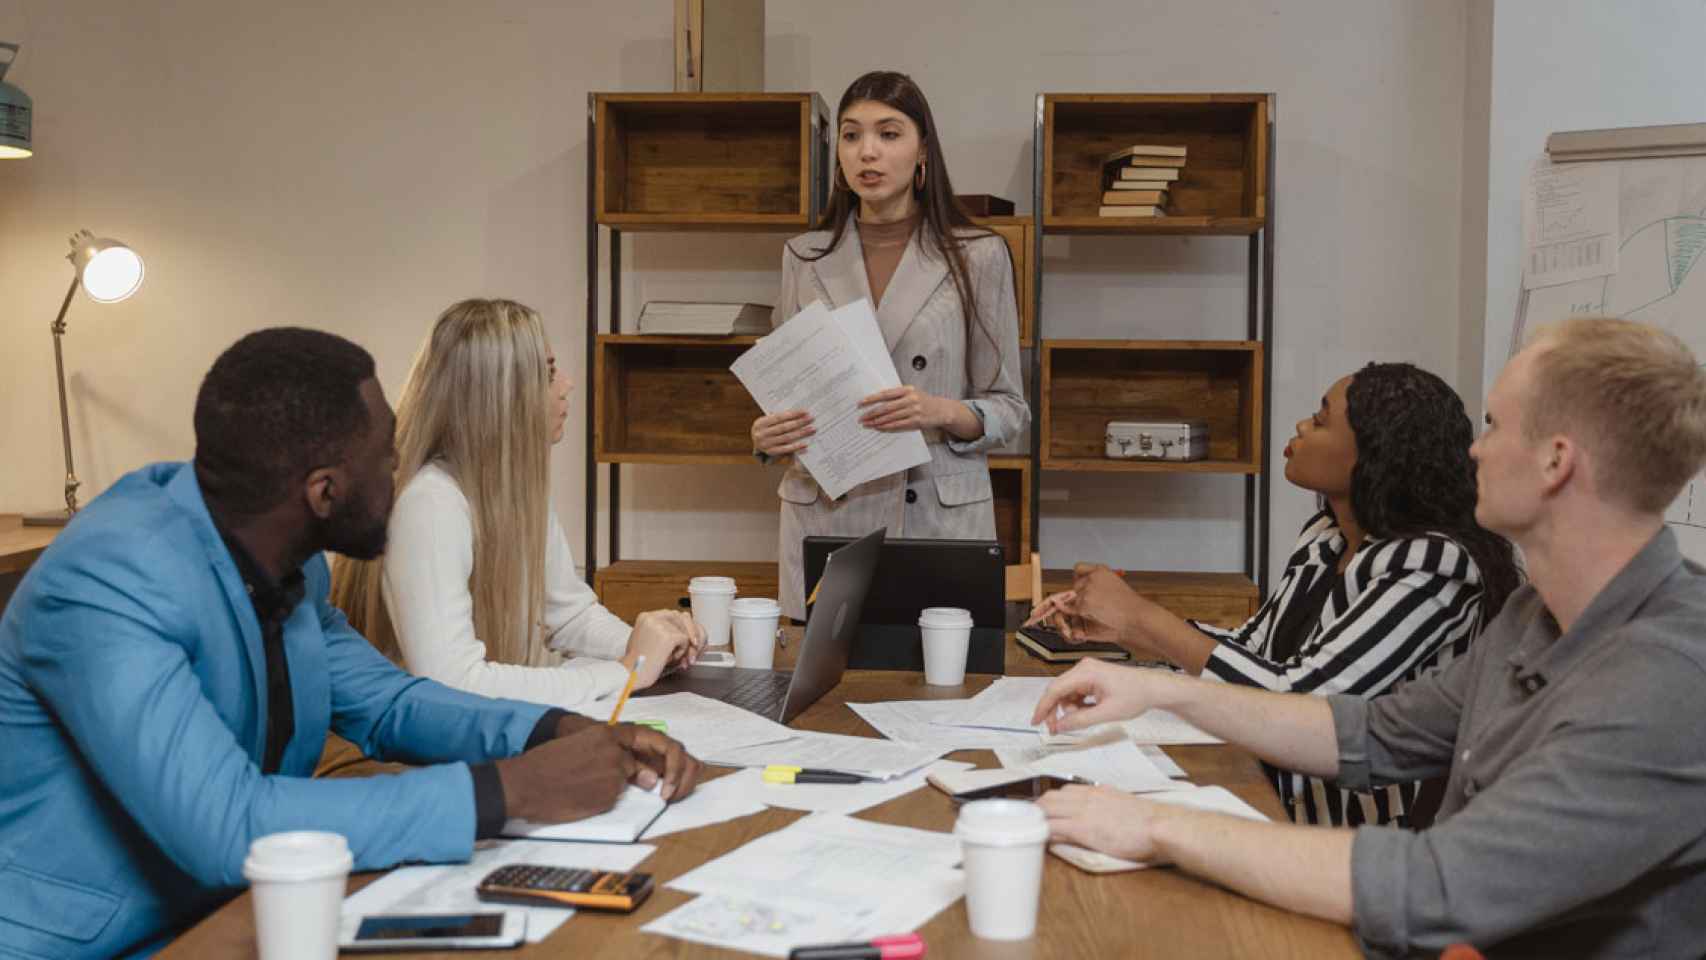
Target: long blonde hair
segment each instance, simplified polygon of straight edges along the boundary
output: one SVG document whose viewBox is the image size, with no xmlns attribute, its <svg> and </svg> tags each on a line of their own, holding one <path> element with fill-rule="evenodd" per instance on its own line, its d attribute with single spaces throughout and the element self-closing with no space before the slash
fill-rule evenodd
<svg viewBox="0 0 1706 960">
<path fill-rule="evenodd" d="M 534 310 L 510 300 L 470 300 L 454 304 L 440 316 L 415 358 L 397 407 L 398 470 L 395 480 L 399 494 L 425 465 L 435 462 L 454 478 L 468 502 L 472 521 L 473 571 L 469 581 L 475 631 L 494 661 L 535 667 L 555 662 L 555 655 L 533 643 L 534 625 L 541 621 L 548 512 L 548 474 L 550 431 L 548 353 L 542 320 Z M 334 570 L 331 600 L 383 654 L 402 663 L 395 631 L 386 610 L 381 585 L 384 560 L 358 561 L 340 557 Z"/>
</svg>

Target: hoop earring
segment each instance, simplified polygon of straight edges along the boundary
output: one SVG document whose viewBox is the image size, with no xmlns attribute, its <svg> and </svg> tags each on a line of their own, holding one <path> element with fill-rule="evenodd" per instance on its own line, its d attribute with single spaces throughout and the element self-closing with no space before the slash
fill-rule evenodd
<svg viewBox="0 0 1706 960">
<path fill-rule="evenodd" d="M 915 173 L 913 180 L 913 184 L 916 191 L 923 192 L 925 181 L 925 164 L 920 163 Z"/>
</svg>

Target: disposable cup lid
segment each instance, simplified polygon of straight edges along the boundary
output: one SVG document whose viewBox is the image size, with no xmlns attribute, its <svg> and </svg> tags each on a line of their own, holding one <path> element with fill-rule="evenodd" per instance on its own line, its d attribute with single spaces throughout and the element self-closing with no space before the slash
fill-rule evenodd
<svg viewBox="0 0 1706 960">
<path fill-rule="evenodd" d="M 778 602 L 774 599 L 762 598 L 741 598 L 731 602 L 729 614 L 732 618 L 743 619 L 766 619 L 780 616 L 781 609 Z"/>
<path fill-rule="evenodd" d="M 1049 837 L 1046 816 L 1034 802 L 1008 799 L 993 799 L 968 802 L 960 808 L 954 832 L 963 842 L 986 846 L 1017 846 L 1043 843 Z"/>
<path fill-rule="evenodd" d="M 714 576 L 692 577 L 689 582 L 689 592 L 710 593 L 723 593 L 732 594 L 736 592 L 736 584 L 734 579 L 730 577 Z"/>
<path fill-rule="evenodd" d="M 920 626 L 929 627 L 969 627 L 973 625 L 973 619 L 969 611 L 962 608 L 933 607 L 924 609 L 920 614 L 918 622 Z"/>
<path fill-rule="evenodd" d="M 319 831 L 292 831 L 267 835 L 253 841 L 243 867 L 245 877 L 251 881 L 301 881 L 319 879 L 349 872 L 354 863 L 345 838 L 341 834 Z"/>
</svg>

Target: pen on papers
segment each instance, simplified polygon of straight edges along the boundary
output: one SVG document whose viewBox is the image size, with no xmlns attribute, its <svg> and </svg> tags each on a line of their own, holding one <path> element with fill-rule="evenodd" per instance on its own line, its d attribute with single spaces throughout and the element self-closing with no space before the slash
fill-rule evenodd
<svg viewBox="0 0 1706 960">
<path fill-rule="evenodd" d="M 769 765 L 764 770 L 763 779 L 766 783 L 789 784 L 809 784 L 813 783 L 834 784 L 856 784 L 866 782 L 866 778 L 859 775 L 838 771 L 815 769 L 786 765 Z"/>
<path fill-rule="evenodd" d="M 630 673 L 618 700 L 614 708 L 608 724 L 613 725 L 618 723 L 620 713 L 632 691 L 639 671 L 645 664 L 645 655 L 638 655 L 633 669 Z"/>
<path fill-rule="evenodd" d="M 789 960 L 914 960 L 925 956 L 926 948 L 923 940 L 917 933 L 879 937 L 866 941 L 795 947 L 789 954 Z"/>
</svg>

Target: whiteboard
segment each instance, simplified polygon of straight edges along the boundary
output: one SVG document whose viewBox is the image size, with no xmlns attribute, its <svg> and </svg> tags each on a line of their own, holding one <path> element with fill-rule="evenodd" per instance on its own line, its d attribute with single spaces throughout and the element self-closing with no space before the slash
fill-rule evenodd
<svg viewBox="0 0 1706 960">
<path fill-rule="evenodd" d="M 1706 249 L 1706 157 L 1691 157 L 1606 161 L 1619 168 L 1619 268 L 1613 275 L 1525 291 L 1520 300 L 1509 353 L 1518 350 L 1528 329 L 1573 315 L 1609 314 L 1654 324 L 1677 334 L 1701 360 L 1706 361 L 1706 267 L 1701 261 Z M 1687 555 L 1706 560 L 1706 477 L 1706 473 L 1691 482 L 1665 515 Z"/>
</svg>

